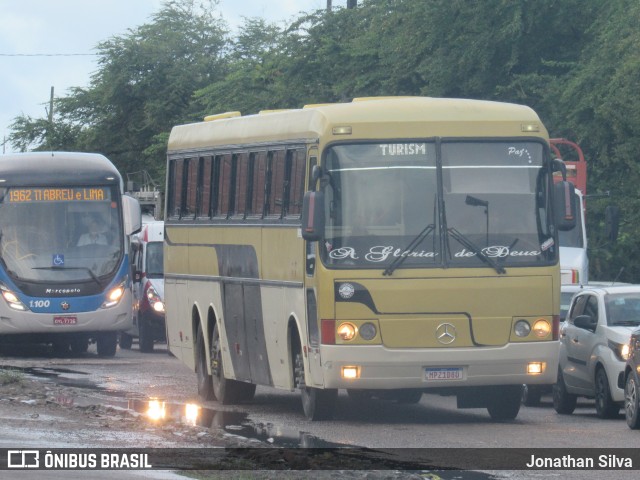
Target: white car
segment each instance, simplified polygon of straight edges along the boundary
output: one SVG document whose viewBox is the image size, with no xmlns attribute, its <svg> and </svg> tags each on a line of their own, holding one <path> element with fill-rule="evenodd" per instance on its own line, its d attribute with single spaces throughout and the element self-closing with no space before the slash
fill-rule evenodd
<svg viewBox="0 0 640 480">
<path fill-rule="evenodd" d="M 560 328 L 560 346 L 559 369 L 557 381 L 553 388 L 553 401 L 555 410 L 561 414 L 570 414 L 575 410 L 577 397 L 582 396 L 595 399 L 596 413 L 601 418 L 611 418 L 617 416 L 624 401 L 624 378 L 625 362 L 629 354 L 629 344 L 631 332 L 640 325 L 640 285 L 618 285 L 612 286 L 590 287 L 574 295 L 567 316 Z"/>
</svg>

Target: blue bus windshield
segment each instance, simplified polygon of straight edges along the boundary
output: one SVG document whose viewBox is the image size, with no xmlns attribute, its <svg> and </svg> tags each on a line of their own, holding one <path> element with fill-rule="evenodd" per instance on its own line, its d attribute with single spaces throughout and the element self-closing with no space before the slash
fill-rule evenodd
<svg viewBox="0 0 640 480">
<path fill-rule="evenodd" d="M 9 276 L 19 281 L 62 284 L 67 283 L 90 282 L 114 273 L 121 262 L 124 248 L 122 221 L 120 217 L 115 187 L 87 187 L 26 188 L 10 188 L 0 189 L 0 253 L 3 266 Z"/>
</svg>

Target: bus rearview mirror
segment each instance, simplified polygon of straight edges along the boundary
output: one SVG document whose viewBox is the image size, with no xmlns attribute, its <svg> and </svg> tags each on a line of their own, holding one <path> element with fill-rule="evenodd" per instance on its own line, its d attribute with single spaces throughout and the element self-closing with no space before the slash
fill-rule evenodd
<svg viewBox="0 0 640 480">
<path fill-rule="evenodd" d="M 305 193 L 303 201 L 303 207 L 301 221 L 302 237 L 308 241 L 316 241 L 323 237 L 325 223 L 324 196 L 323 192 L 310 191 Z"/>
<path fill-rule="evenodd" d="M 578 198 L 575 192 L 575 187 L 572 182 L 564 181 L 560 181 L 554 184 L 554 222 L 558 230 L 565 231 L 571 230 L 576 227 L 577 217 L 577 210 L 578 206 L 576 200 Z"/>
</svg>

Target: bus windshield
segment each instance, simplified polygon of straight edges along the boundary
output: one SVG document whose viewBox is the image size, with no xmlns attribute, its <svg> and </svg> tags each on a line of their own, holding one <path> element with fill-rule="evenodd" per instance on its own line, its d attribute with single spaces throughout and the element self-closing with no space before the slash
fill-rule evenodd
<svg viewBox="0 0 640 480">
<path fill-rule="evenodd" d="M 439 144 L 433 142 L 383 143 L 333 146 L 328 149 L 325 163 L 326 225 L 324 246 L 321 250 L 324 264 L 335 267 L 387 268 L 401 257 L 402 267 L 468 267 L 489 265 L 503 274 L 503 267 L 547 264 L 555 259 L 556 251 L 547 215 L 549 176 L 544 164 L 544 146 L 540 143 L 528 141 L 444 141 Z"/>
<path fill-rule="evenodd" d="M 21 187 L 0 189 L 0 258 L 8 274 L 16 281 L 58 283 L 101 282 L 101 278 L 114 273 L 121 261 L 124 251 L 122 223 L 118 213 L 117 192 L 114 187 L 95 186 L 75 187 Z"/>
</svg>

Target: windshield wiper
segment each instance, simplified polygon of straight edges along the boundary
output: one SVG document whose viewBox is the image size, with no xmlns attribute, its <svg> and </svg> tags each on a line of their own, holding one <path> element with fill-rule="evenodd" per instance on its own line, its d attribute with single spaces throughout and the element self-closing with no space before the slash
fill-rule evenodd
<svg viewBox="0 0 640 480">
<path fill-rule="evenodd" d="M 416 236 L 402 252 L 402 254 L 394 259 L 394 260 L 383 272 L 383 276 L 390 276 L 396 269 L 402 265 L 406 259 L 423 240 L 431 233 L 435 230 L 435 224 L 429 224 Z"/>
<path fill-rule="evenodd" d="M 75 267 L 53 266 L 48 267 L 32 267 L 32 269 L 37 270 L 83 270 L 89 273 L 92 279 L 102 288 L 104 286 L 100 280 L 90 268 L 86 267 Z"/>
<path fill-rule="evenodd" d="M 489 257 L 477 246 L 470 240 L 465 236 L 454 228 L 452 227 L 447 230 L 450 235 L 456 240 L 474 253 L 484 262 L 496 270 L 497 273 L 502 274 L 507 274 L 506 270 L 493 259 Z"/>
</svg>

